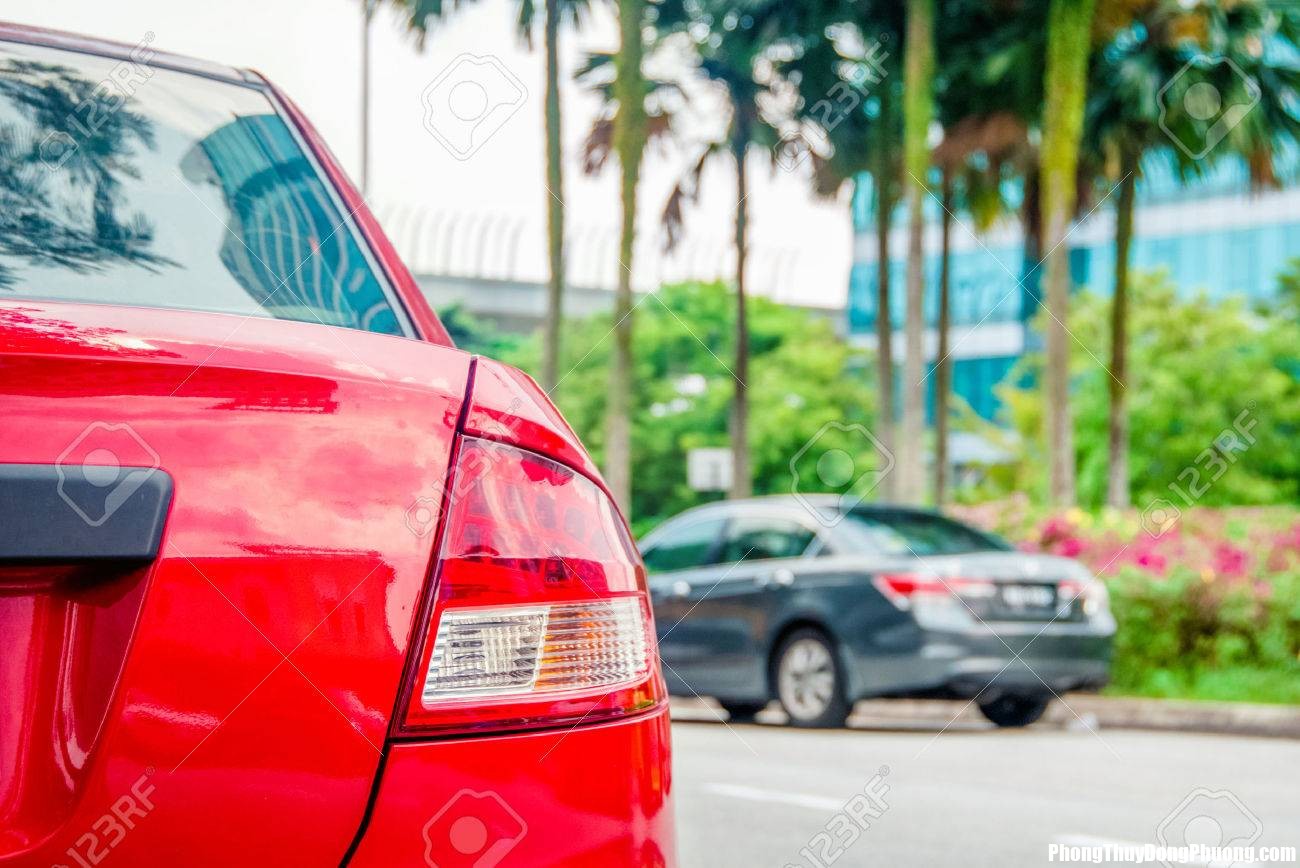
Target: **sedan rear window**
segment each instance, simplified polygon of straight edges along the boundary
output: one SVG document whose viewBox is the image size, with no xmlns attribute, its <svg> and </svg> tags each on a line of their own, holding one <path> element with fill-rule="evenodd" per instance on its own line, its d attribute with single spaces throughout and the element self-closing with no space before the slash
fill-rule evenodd
<svg viewBox="0 0 1300 868">
<path fill-rule="evenodd" d="M 40 47 L 0 43 L 0 297 L 190 309 L 314 322 L 403 335 L 410 332 L 335 199 L 291 129 L 261 89 L 116 59 Z"/>
<path fill-rule="evenodd" d="M 1013 548 L 1005 541 L 946 518 L 925 513 L 853 510 L 846 517 L 849 523 L 864 534 L 873 548 L 884 554 L 895 555 L 953 555 L 992 551 L 1007 551 Z"/>
</svg>

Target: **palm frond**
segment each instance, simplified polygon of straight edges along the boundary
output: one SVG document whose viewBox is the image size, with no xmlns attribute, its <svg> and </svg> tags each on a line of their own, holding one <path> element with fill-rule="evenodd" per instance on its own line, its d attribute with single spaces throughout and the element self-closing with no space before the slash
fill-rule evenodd
<svg viewBox="0 0 1300 868">
<path fill-rule="evenodd" d="M 678 179 L 667 199 L 661 217 L 661 223 L 664 233 L 664 251 L 671 251 L 677 246 L 683 236 L 686 206 L 698 202 L 701 177 L 709 159 L 721 151 L 722 143 L 714 142 L 704 146 L 684 175 Z"/>
</svg>

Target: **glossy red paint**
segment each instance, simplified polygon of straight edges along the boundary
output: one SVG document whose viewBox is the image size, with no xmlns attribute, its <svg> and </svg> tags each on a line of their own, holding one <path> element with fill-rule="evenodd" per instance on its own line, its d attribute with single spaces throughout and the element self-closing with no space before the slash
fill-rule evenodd
<svg viewBox="0 0 1300 868">
<path fill-rule="evenodd" d="M 336 862 L 351 842 L 370 794 L 411 637 L 411 623 L 430 563 L 430 540 L 407 528 L 406 508 L 442 483 L 470 366 L 467 354 L 427 343 L 299 323 L 125 307 L 4 302 L 0 307 L 0 416 L 6 420 L 0 462 L 51 463 L 96 420 L 127 425 L 138 439 L 113 444 L 125 463 L 157 464 L 176 480 L 160 558 L 150 569 L 94 577 L 89 590 L 68 581 L 0 598 L 0 635 L 25 637 L 26 649 L 6 654 L 0 691 L 8 715 L 21 714 L 21 725 L 0 729 L 4 774 L 0 856 L 22 856 L 24 864 L 72 864 L 69 848 L 103 849 L 107 840 L 94 824 L 145 775 L 156 807 L 120 845 L 125 863 L 148 864 L 167 858 L 193 865 L 229 864 L 228 837 L 212 830 L 237 828 L 243 852 L 291 865 Z M 9 705 L 9 697 L 33 697 L 36 713 Z"/>
<path fill-rule="evenodd" d="M 453 866 L 470 864 L 455 849 L 456 822 L 481 822 L 491 838 L 503 842 L 502 866 L 593 868 L 674 866 L 668 712 L 661 711 L 629 721 L 543 733 L 428 743 L 401 743 L 391 749 L 369 828 L 350 864 L 361 868 L 422 865 Z"/>
<path fill-rule="evenodd" d="M 674 865 L 667 713 L 660 704 L 633 718 L 521 735 L 445 739 L 391 734 L 400 692 L 422 640 L 442 491 L 458 428 L 543 453 L 603 483 L 576 436 L 533 381 L 511 368 L 457 352 L 365 205 L 319 137 L 288 99 L 275 93 L 334 184 L 418 329 L 421 341 L 303 323 L 174 310 L 0 299 L 0 463 L 57 464 L 71 443 L 98 424 L 130 434 L 113 445 L 123 463 L 161 467 L 176 483 L 161 554 L 153 564 L 128 568 L 0 565 L 0 844 L 0 865 L 94 865 L 109 855 L 122 865 L 337 864 L 354 848 L 356 864 L 427 864 L 425 825 L 460 790 L 496 793 L 528 826 L 502 865 Z M 0 38 L 123 57 L 131 47 L 0 24 Z M 234 81 L 253 77 L 228 67 L 159 54 L 156 64 Z M 479 379 L 472 407 L 464 406 L 473 368 Z"/>
<path fill-rule="evenodd" d="M 604 487 L 603 479 L 576 435 L 546 394 L 531 377 L 519 370 L 489 359 L 481 359 L 477 367 L 473 398 L 465 423 L 466 433 L 523 447 L 552 457 L 578 469 Z"/>
</svg>

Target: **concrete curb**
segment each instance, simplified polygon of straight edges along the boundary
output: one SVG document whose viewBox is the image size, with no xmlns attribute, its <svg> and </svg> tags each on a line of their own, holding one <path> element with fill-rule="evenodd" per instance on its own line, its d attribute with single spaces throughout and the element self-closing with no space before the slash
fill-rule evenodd
<svg viewBox="0 0 1300 868">
<path fill-rule="evenodd" d="M 1047 717 L 1078 724 L 1076 716 L 1094 715 L 1100 725 L 1121 728 L 1294 738 L 1300 739 L 1300 707 L 1293 706 L 1222 702 L 1210 702 L 1121 697 L 1106 697 L 1084 694 L 1066 694 L 1063 703 L 1054 703 Z"/>
<path fill-rule="evenodd" d="M 1065 694 L 1060 701 L 1054 701 L 1038 726 L 1076 730 L 1127 729 L 1207 733 L 1300 739 L 1300 706 L 1289 706 L 1100 696 L 1092 694 Z M 854 727 L 925 730 L 991 728 L 974 703 L 948 700 L 870 700 L 857 703 L 849 722 Z M 716 721 L 725 719 L 725 713 L 711 700 L 676 698 L 672 700 L 672 718 L 685 721 Z M 784 714 L 774 706 L 759 715 L 759 722 L 783 723 Z"/>
</svg>

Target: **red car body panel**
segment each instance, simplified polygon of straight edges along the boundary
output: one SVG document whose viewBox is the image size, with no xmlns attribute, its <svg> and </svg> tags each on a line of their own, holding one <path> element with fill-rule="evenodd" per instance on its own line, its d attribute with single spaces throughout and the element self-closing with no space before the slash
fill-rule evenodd
<svg viewBox="0 0 1300 868">
<path fill-rule="evenodd" d="M 439 743 L 398 743 L 390 752 L 370 824 L 350 864 L 364 868 L 429 864 L 448 866 L 461 864 L 435 834 L 438 811 L 450 804 L 498 798 L 503 808 L 484 800 L 485 805 L 506 814 L 523 831 L 500 865 L 608 868 L 612 866 L 661 866 L 674 864 L 668 720 L 665 710 L 644 717 L 597 726 L 488 739 L 451 740 Z"/>
<path fill-rule="evenodd" d="M 229 863 L 228 836 L 212 830 L 235 829 L 246 852 L 291 865 L 338 861 L 361 820 L 382 751 L 431 554 L 429 540 L 406 529 L 403 510 L 415 497 L 442 484 L 468 375 L 469 355 L 427 343 L 291 322 L 107 306 L 6 302 L 0 305 L 0 415 L 6 420 L 0 462 L 53 463 L 93 419 L 128 424 L 144 443 L 124 461 L 156 462 L 174 478 L 176 490 L 158 561 L 124 576 L 98 576 L 91 592 L 77 593 L 67 581 L 0 596 L 0 635 L 33 639 L 25 653 L 7 654 L 4 713 L 21 715 L 0 730 L 5 769 L 0 853 L 69 864 L 68 850 L 145 774 L 157 809 L 120 846 L 148 848 L 125 860 L 141 865 L 164 856 L 192 865 Z"/>
<path fill-rule="evenodd" d="M 603 487 L 605 483 L 574 432 L 539 386 L 525 373 L 489 359 L 481 359 L 477 366 L 474 393 L 464 424 L 465 433 L 495 439 L 548 455 L 580 470 Z"/>
<path fill-rule="evenodd" d="M 460 422 L 466 430 L 545 453 L 601 481 L 573 431 L 530 379 L 506 366 L 480 359 L 474 402 L 466 408 L 474 360 L 457 350 L 334 157 L 291 101 L 268 85 L 268 92 L 312 149 L 421 338 L 414 340 L 314 324 L 177 310 L 0 299 L 0 464 L 55 464 L 90 425 L 104 425 L 122 435 L 123 463 L 158 466 L 175 484 L 158 558 L 146 566 L 0 564 L 0 832 L 0 865 L 94 866 L 110 855 L 120 865 L 331 864 L 435 864 L 426 850 L 428 825 L 460 790 L 493 793 L 519 814 L 529 830 L 499 865 L 674 864 L 667 712 L 663 704 L 628 720 L 525 734 L 393 740 L 393 723 L 434 562 L 434 538 L 408 528 L 407 506 L 444 486 Z M 0 24 L 0 38 L 123 57 L 128 46 Z M 154 64 L 213 77 L 257 81 L 252 73 L 160 54 Z"/>
</svg>

